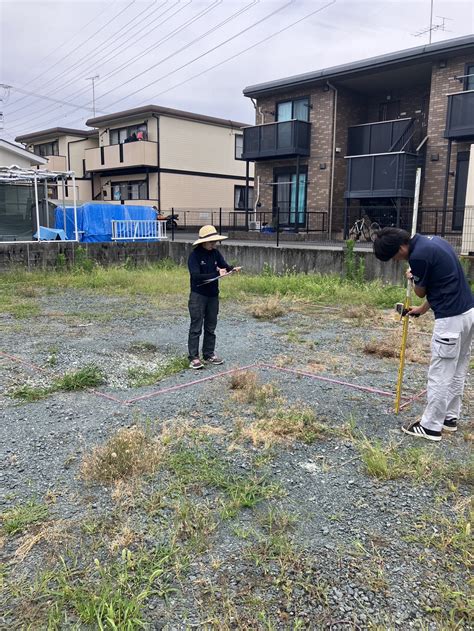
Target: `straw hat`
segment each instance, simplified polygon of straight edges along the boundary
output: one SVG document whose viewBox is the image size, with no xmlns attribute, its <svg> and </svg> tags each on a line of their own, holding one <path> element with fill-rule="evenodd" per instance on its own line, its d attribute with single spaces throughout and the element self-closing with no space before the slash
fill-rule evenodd
<svg viewBox="0 0 474 631">
<path fill-rule="evenodd" d="M 221 241 L 227 239 L 228 237 L 219 234 L 214 226 L 210 225 L 204 225 L 199 231 L 199 238 L 193 243 L 193 247 L 201 244 L 207 242 Z"/>
</svg>

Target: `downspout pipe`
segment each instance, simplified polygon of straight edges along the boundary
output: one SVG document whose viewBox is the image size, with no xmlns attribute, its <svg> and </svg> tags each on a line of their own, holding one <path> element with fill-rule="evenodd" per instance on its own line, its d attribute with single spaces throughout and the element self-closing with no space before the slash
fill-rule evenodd
<svg viewBox="0 0 474 631">
<path fill-rule="evenodd" d="M 335 164 L 336 134 L 337 107 L 338 101 L 338 91 L 336 87 L 327 80 L 326 85 L 333 90 L 334 95 L 333 102 L 332 138 L 331 161 L 330 188 L 329 210 L 328 225 L 328 237 L 331 239 L 333 219 L 333 203 L 334 181 Z"/>
</svg>

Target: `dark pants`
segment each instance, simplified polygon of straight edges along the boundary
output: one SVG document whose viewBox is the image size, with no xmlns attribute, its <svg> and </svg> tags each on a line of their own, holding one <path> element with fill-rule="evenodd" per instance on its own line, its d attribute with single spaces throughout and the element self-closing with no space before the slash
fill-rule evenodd
<svg viewBox="0 0 474 631">
<path fill-rule="evenodd" d="M 202 350 L 204 359 L 210 358 L 214 352 L 216 340 L 215 330 L 217 323 L 217 319 L 219 307 L 219 300 L 218 296 L 205 296 L 191 291 L 188 304 L 191 321 L 190 326 L 188 340 L 188 349 L 189 359 L 191 360 L 199 357 L 199 341 L 204 323 L 204 334 Z"/>
</svg>

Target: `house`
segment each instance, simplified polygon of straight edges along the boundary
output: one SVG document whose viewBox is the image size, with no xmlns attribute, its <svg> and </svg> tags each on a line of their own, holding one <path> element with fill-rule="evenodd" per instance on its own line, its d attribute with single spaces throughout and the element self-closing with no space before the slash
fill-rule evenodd
<svg viewBox="0 0 474 631">
<path fill-rule="evenodd" d="M 222 207 L 228 209 L 245 209 L 247 205 L 246 193 L 248 189 L 248 206 L 252 207 L 253 166 L 241 159 L 244 123 L 153 105 L 149 105 L 89 119 L 85 124 L 97 128 L 99 141 L 98 147 L 85 149 L 85 171 L 92 174 L 92 199 L 118 203 L 154 205 L 162 212 L 171 209 L 205 209 Z"/>
<path fill-rule="evenodd" d="M 38 156 L 46 159 L 46 165 L 42 167 L 48 170 L 61 172 L 73 171 L 75 175 L 76 201 L 90 201 L 92 197 L 92 179 L 85 166 L 85 151 L 89 148 L 98 147 L 98 135 L 96 130 L 82 130 L 60 127 L 56 127 L 17 136 L 15 140 L 25 145 L 26 149 Z M 72 179 L 68 178 L 63 192 L 54 185 L 49 185 L 49 200 L 62 200 L 63 194 L 66 201 L 71 202 L 73 198 L 72 185 Z"/>
<path fill-rule="evenodd" d="M 355 218 L 366 215 L 383 225 L 398 225 L 410 229 L 417 167 L 422 169 L 420 226 L 428 232 L 460 234 L 463 226 L 468 172 L 474 169 L 469 151 L 474 139 L 474 35 L 462 37 L 246 87 L 243 94 L 253 100 L 256 107 L 256 124 L 244 129 L 243 159 L 255 162 L 255 178 L 258 183 L 261 210 L 274 217 L 278 214 L 281 226 L 319 230 L 330 235 L 345 235 Z"/>
<path fill-rule="evenodd" d="M 35 167 L 43 167 L 47 163 L 47 159 L 33 153 L 20 146 L 0 138 L 0 167 L 8 167 L 15 165 L 21 168 L 28 169 Z"/>
</svg>

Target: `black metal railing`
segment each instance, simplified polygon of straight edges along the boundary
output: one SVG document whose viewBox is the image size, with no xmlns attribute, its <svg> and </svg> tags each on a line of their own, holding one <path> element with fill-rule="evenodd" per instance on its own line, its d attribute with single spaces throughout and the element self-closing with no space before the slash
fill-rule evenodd
<svg viewBox="0 0 474 631">
<path fill-rule="evenodd" d="M 414 197 L 415 186 L 417 157 L 414 153 L 399 152 L 393 153 L 375 154 L 347 157 L 347 184 L 345 198 L 393 197 Z"/>
<path fill-rule="evenodd" d="M 414 125 L 414 119 L 406 118 L 388 121 L 358 125 L 348 128 L 348 141 L 347 156 L 354 156 L 384 153 L 399 150 L 391 148 L 400 140 L 410 126 Z"/>
<path fill-rule="evenodd" d="M 474 90 L 472 90 L 448 95 L 448 102 L 445 137 L 452 139 L 462 139 L 460 138 L 470 139 L 474 138 Z"/>
<path fill-rule="evenodd" d="M 356 223 L 363 219 L 372 230 L 362 232 L 358 241 L 358 246 L 371 247 L 371 238 L 375 229 L 387 227 L 399 227 L 410 232 L 412 227 L 413 205 L 406 203 L 402 205 L 360 205 L 352 207 L 333 207 L 332 212 L 331 226 L 329 226 L 329 208 L 308 208 L 298 217 L 286 208 L 272 207 L 262 207 L 256 210 L 236 210 L 229 208 L 186 209 L 174 208 L 161 214 L 177 216 L 176 225 L 168 227 L 168 237 L 172 240 L 182 237 L 189 241 L 196 236 L 199 228 L 206 224 L 213 224 L 219 232 L 235 240 L 272 242 L 278 246 L 281 242 L 303 241 L 301 242 L 342 244 L 348 237 Z M 418 211 L 417 233 L 441 236 L 448 240 L 461 253 L 462 242 L 466 248 L 474 248 L 474 209 L 448 209 L 445 213 L 441 207 L 420 207 Z"/>
<path fill-rule="evenodd" d="M 279 157 L 306 156 L 310 156 L 310 134 L 311 124 L 307 122 L 298 120 L 291 120 L 244 128 L 243 133 L 244 137 L 242 158 L 246 160 L 259 160 Z"/>
</svg>

